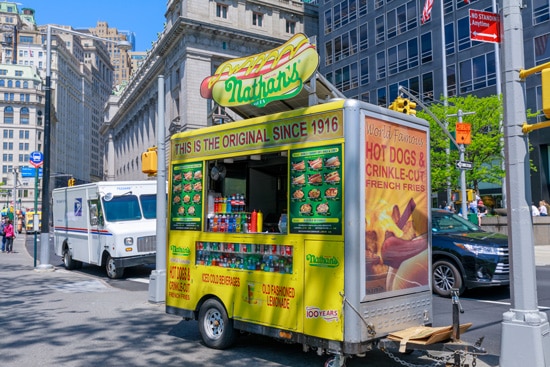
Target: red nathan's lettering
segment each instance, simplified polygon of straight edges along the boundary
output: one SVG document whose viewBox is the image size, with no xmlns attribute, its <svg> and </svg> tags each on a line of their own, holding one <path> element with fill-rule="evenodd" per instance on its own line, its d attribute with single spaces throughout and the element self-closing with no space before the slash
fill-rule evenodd
<svg viewBox="0 0 550 367">
<path fill-rule="evenodd" d="M 207 150 L 215 150 L 220 148 L 220 142 L 219 137 L 214 137 L 210 138 L 204 138 L 203 141 L 203 145 L 206 151 Z"/>
<path fill-rule="evenodd" d="M 416 151 L 412 151 L 408 149 L 398 148 L 394 147 L 390 147 L 390 162 L 396 162 L 400 164 L 411 165 L 416 165 Z"/>
<path fill-rule="evenodd" d="M 339 131 L 339 124 L 337 115 L 332 117 L 329 117 L 325 119 L 319 119 L 312 121 L 313 133 L 316 135 L 332 133 Z"/>
<path fill-rule="evenodd" d="M 378 144 L 380 143 L 375 143 L 367 142 L 366 145 L 366 159 L 368 160 L 385 161 L 385 157 L 386 145 Z"/>
<path fill-rule="evenodd" d="M 191 142 L 186 142 L 184 143 L 179 143 L 175 144 L 174 148 L 175 152 L 173 152 L 177 155 L 188 154 L 192 152 L 192 149 Z"/>
<path fill-rule="evenodd" d="M 296 138 L 305 137 L 308 135 L 307 128 L 307 124 L 304 122 L 299 122 L 297 123 L 293 123 L 288 125 L 276 126 L 273 129 L 273 137 L 275 141 L 288 139 L 292 139 Z"/>
</svg>

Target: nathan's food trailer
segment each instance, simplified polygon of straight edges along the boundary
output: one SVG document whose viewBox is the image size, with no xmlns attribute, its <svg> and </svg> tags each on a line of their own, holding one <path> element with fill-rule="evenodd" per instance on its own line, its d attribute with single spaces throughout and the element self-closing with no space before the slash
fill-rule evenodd
<svg viewBox="0 0 550 367">
<path fill-rule="evenodd" d="M 197 319 L 202 339 L 209 347 L 222 349 L 230 346 L 239 330 L 270 336 L 333 355 L 326 365 L 343 365 L 346 356 L 361 355 L 391 333 L 432 323 L 432 307 L 430 286 L 429 221 L 429 125 L 423 120 L 355 100 L 342 99 L 320 104 L 306 94 L 307 108 L 294 107 L 304 84 L 314 73 L 319 62 L 315 47 L 300 33 L 276 50 L 226 62 L 201 84 L 201 95 L 225 107 L 250 109 L 250 115 L 243 120 L 172 135 L 170 147 L 166 311 L 190 319 Z M 277 104 L 291 109 L 284 112 L 262 113 L 261 107 L 272 112 Z M 315 83 L 310 81 L 310 90 L 316 91 Z"/>
<path fill-rule="evenodd" d="M 207 346 L 223 349 L 231 345 L 238 329 L 303 344 L 337 356 L 361 354 L 370 349 L 376 341 L 394 331 L 431 323 L 431 308 L 429 238 L 429 126 L 420 119 L 354 100 L 340 100 L 299 110 L 254 118 L 177 134 L 172 137 L 169 182 L 169 223 L 166 310 L 188 319 L 198 319 L 201 335 Z"/>
</svg>

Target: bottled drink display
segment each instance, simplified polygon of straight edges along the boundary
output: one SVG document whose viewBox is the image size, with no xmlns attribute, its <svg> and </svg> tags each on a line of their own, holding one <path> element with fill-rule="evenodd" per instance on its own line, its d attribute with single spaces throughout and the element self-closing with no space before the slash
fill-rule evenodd
<svg viewBox="0 0 550 367">
<path fill-rule="evenodd" d="M 293 268 L 293 250 L 292 246 L 286 245 L 274 245 L 256 244 L 213 242 L 202 242 L 200 241 L 196 243 L 196 265 L 214 266 L 248 270 L 270 272 L 286 274 L 292 274 Z"/>
</svg>

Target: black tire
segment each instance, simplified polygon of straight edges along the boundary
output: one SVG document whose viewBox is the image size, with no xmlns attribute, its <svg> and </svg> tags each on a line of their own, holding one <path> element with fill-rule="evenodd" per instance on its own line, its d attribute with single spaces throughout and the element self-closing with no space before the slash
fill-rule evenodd
<svg viewBox="0 0 550 367">
<path fill-rule="evenodd" d="M 346 365 L 345 357 L 344 356 L 340 356 L 340 361 L 337 360 L 336 356 L 332 356 L 325 362 L 324 367 L 345 367 Z"/>
<path fill-rule="evenodd" d="M 115 264 L 114 259 L 109 255 L 106 260 L 105 264 L 105 268 L 107 275 L 110 279 L 118 279 L 122 278 L 124 272 L 124 268 L 119 267 L 117 268 Z"/>
<path fill-rule="evenodd" d="M 210 299 L 205 301 L 200 308 L 198 321 L 200 334 L 205 344 L 209 347 L 215 349 L 225 349 L 231 346 L 234 342 L 236 337 L 236 333 L 233 326 L 233 320 L 228 318 L 227 312 L 221 303 L 215 299 Z"/>
<path fill-rule="evenodd" d="M 63 258 L 62 258 L 64 265 L 67 270 L 73 270 L 82 267 L 82 263 L 73 259 L 68 248 L 64 248 L 66 249 L 63 252 Z"/>
<path fill-rule="evenodd" d="M 465 289 L 462 276 L 460 272 L 452 262 L 445 260 L 438 260 L 433 264 L 432 279 L 433 292 L 444 297 L 451 297 L 451 288 L 458 288 L 460 296 L 463 293 Z"/>
</svg>

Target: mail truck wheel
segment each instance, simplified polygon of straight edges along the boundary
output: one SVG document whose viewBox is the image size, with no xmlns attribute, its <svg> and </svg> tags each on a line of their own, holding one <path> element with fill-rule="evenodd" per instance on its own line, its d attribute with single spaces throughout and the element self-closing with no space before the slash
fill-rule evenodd
<svg viewBox="0 0 550 367">
<path fill-rule="evenodd" d="M 214 299 L 209 299 L 202 304 L 199 311 L 199 316 L 198 320 L 199 324 L 199 331 L 204 342 L 208 347 L 216 349 L 225 349 L 232 345 L 235 339 L 236 335 L 233 325 L 233 320 L 228 318 L 227 312 L 221 303 Z"/>
<path fill-rule="evenodd" d="M 123 276 L 124 268 L 118 267 L 117 269 L 114 259 L 109 255 L 105 264 L 105 266 L 106 272 L 108 277 L 112 279 L 118 279 L 122 277 Z"/>
<path fill-rule="evenodd" d="M 67 270 L 72 270 L 80 268 L 82 265 L 82 263 L 73 259 L 68 248 L 66 248 L 63 253 L 63 261 L 64 265 Z"/>
</svg>

